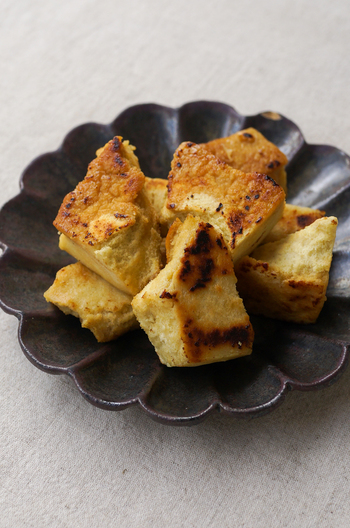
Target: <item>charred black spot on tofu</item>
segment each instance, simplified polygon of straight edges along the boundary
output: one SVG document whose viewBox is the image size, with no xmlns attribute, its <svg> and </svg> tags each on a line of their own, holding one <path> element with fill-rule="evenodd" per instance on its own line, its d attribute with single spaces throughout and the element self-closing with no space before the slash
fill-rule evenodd
<svg viewBox="0 0 350 528">
<path fill-rule="evenodd" d="M 176 293 L 172 294 L 171 293 L 166 291 L 167 290 L 163 290 L 163 291 L 159 297 L 162 299 L 164 298 L 169 299 L 176 298 Z"/>
<path fill-rule="evenodd" d="M 118 151 L 120 147 L 120 141 L 118 137 L 116 136 L 115 136 L 112 141 L 112 147 L 114 151 Z"/>
<path fill-rule="evenodd" d="M 251 330 L 249 325 L 240 325 L 225 329 L 215 329 L 207 332 L 201 328 L 198 328 L 193 325 L 189 329 L 188 335 L 191 339 L 188 343 L 188 353 L 190 361 L 198 361 L 205 352 L 204 347 L 214 348 L 219 346 L 228 344 L 234 347 L 242 348 L 244 346 L 250 346 L 252 338 Z"/>
<path fill-rule="evenodd" d="M 298 215 L 297 218 L 297 223 L 299 227 L 304 228 L 314 222 L 314 217 L 311 215 Z"/>
</svg>

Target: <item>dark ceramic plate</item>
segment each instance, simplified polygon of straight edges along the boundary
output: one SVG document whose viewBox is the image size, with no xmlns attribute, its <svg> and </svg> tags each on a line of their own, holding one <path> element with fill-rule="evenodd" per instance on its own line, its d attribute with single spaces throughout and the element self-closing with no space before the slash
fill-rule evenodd
<svg viewBox="0 0 350 528">
<path fill-rule="evenodd" d="M 166 424 L 196 424 L 216 410 L 233 416 L 247 417 L 267 413 L 281 403 L 289 389 L 310 390 L 333 383 L 347 364 L 350 339 L 350 159 L 345 153 L 333 147 L 307 144 L 297 126 L 289 120 L 272 112 L 246 117 L 242 116 L 229 106 L 215 102 L 193 102 L 176 109 L 150 104 L 131 107 L 118 116 L 110 125 L 86 124 L 71 131 L 57 151 L 43 155 L 32 162 L 22 176 L 20 194 L 5 205 L 0 214 L 0 243 L 4 251 L 0 261 L 0 296 L 2 309 L 19 318 L 19 342 L 27 358 L 42 370 L 55 374 L 70 374 L 84 398 L 103 409 L 118 410 L 137 403 L 153 418 Z M 203 142 L 230 134 L 248 126 L 256 127 L 288 156 L 288 201 L 296 204 L 320 208 L 339 219 L 338 233 L 329 283 L 328 299 L 316 324 L 307 326 L 288 324 L 258 317 L 252 318 L 256 336 L 253 355 L 228 362 L 189 369 L 163 367 L 143 331 L 134 331 L 108 344 L 98 344 L 90 332 L 81 328 L 78 320 L 62 313 L 44 300 L 43 293 L 51 284 L 58 269 L 71 262 L 71 258 L 59 250 L 57 234 L 52 224 L 63 197 L 84 177 L 88 163 L 95 157 L 95 151 L 116 134 L 128 139 L 136 146 L 141 166 L 147 176 L 166 178 L 173 152 L 181 141 Z"/>
</svg>

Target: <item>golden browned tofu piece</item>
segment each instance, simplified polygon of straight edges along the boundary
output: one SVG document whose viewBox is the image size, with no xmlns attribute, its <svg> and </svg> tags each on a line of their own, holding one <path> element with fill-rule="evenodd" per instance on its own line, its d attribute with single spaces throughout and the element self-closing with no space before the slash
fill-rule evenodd
<svg viewBox="0 0 350 528">
<path fill-rule="evenodd" d="M 176 217 L 183 221 L 188 214 L 199 216 L 202 220 L 211 224 L 222 234 L 234 262 L 252 251 L 264 238 L 277 222 L 282 215 L 285 201 L 285 194 L 283 190 L 276 182 L 266 175 L 255 173 L 249 174 L 234 169 L 208 152 L 205 147 L 189 142 L 181 144 L 174 155 L 169 176 L 167 200 L 161 212 L 161 222 L 170 226 Z"/>
<path fill-rule="evenodd" d="M 264 239 L 263 243 L 272 242 L 276 241 L 290 234 L 303 229 L 318 219 L 325 216 L 325 212 L 320 210 L 303 207 L 290 204 L 285 204 L 283 214 L 280 219 Z"/>
<path fill-rule="evenodd" d="M 133 313 L 131 305 L 132 297 L 120 291 L 79 262 L 68 266 L 58 271 L 54 282 L 44 295 L 47 301 L 53 303 L 66 314 L 70 314 L 80 319 L 83 328 L 87 328 L 91 330 L 99 342 L 104 342 L 112 340 L 129 331 L 139 326 Z"/>
<path fill-rule="evenodd" d="M 159 272 L 161 259 L 160 250 L 161 238 L 159 232 L 157 216 L 143 188 L 145 177 L 138 167 L 138 162 L 131 146 L 120 137 L 116 137 L 103 148 L 98 151 L 98 156 L 90 163 L 85 179 L 77 185 L 76 189 L 65 197 L 54 223 L 55 227 L 62 233 L 60 239 L 60 248 L 66 251 L 120 290 L 133 295 L 139 291 Z"/>
<path fill-rule="evenodd" d="M 254 334 L 247 314 L 236 290 L 236 280 L 231 259 L 223 238 L 213 227 L 197 218 L 188 216 L 183 224 L 178 219 L 170 231 L 172 252 L 167 265 L 132 301 L 133 310 L 141 326 L 145 330 L 161 361 L 168 366 L 194 366 L 226 360 L 246 355 L 251 353 Z"/>
<path fill-rule="evenodd" d="M 204 144 L 208 151 L 235 169 L 250 173 L 255 172 L 266 174 L 275 180 L 286 191 L 287 187 L 285 166 L 288 161 L 285 155 L 279 150 L 277 146 L 270 142 L 259 132 L 253 128 L 250 128 L 240 131 L 227 137 L 214 140 Z"/>
<path fill-rule="evenodd" d="M 324 217 L 317 220 L 302 230 L 289 235 L 275 242 L 265 244 L 256 249 L 252 254 L 238 262 L 235 269 L 238 280 L 238 290 L 243 299 L 248 313 L 264 315 L 268 317 L 299 323 L 311 323 L 315 322 L 325 302 L 333 249 L 336 233 L 337 221 L 336 217 Z"/>
</svg>

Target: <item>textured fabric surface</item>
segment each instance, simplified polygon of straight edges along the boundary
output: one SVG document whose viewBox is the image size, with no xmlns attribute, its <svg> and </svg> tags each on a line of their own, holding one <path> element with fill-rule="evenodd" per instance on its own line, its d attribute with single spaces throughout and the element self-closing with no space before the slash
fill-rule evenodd
<svg viewBox="0 0 350 528">
<path fill-rule="evenodd" d="M 167 527 L 324 528 L 349 526 L 350 456 L 350 373 L 349 369 L 334 386 L 317 392 L 289 394 L 281 407 L 265 417 L 244 422 L 217 415 L 192 428 L 172 428 L 152 422 L 138 407 L 115 413 L 99 410 L 84 401 L 68 378 L 40 373 L 23 355 L 17 343 L 17 319 L 0 312 L 0 527 L 133 527 L 160 528 Z M 63 0 L 54 3 L 41 0 L 2 0 L 0 23 L 0 134 L 1 140 L 0 205 L 18 193 L 18 183 L 21 172 L 35 156 L 57 148 L 68 130 L 86 121 L 109 122 L 123 109 L 135 103 L 152 102 L 175 106 L 198 99 L 216 100 L 228 103 L 245 115 L 273 109 L 297 122 L 309 142 L 332 144 L 350 153 L 350 17 L 348 0 L 323 1 L 285 0 L 246 1 L 220 0 L 216 2 L 144 0 Z"/>
</svg>

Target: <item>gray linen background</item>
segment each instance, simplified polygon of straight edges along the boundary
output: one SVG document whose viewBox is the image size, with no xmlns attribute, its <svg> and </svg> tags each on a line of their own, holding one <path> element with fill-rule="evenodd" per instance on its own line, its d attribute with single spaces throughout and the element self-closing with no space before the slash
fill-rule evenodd
<svg viewBox="0 0 350 528">
<path fill-rule="evenodd" d="M 313 393 L 290 393 L 284 404 L 270 415 L 249 421 L 239 421 L 216 415 L 194 428 L 172 428 L 152 422 L 138 407 L 115 413 L 99 410 L 84 401 L 69 379 L 42 373 L 28 362 L 17 343 L 17 319 L 0 312 L 0 527 L 98 527 L 263 527 L 349 527 L 350 456 L 350 369 L 330 388 Z M 2 0 L 0 23 L 0 142 L 0 205 L 17 193 L 20 173 L 35 156 L 57 148 L 68 130 L 86 121 L 109 122 L 122 110 L 135 103 L 152 102 L 173 106 L 200 99 L 216 100 L 228 103 L 245 115 L 273 109 L 297 122 L 309 142 L 331 144 L 350 152 L 350 8 L 348 0 L 318 1 L 285 0 L 246 1 L 228 0 L 206 1 L 116 0 L 63 0 L 56 2 L 40 0 Z"/>
</svg>

